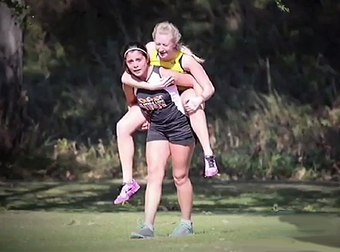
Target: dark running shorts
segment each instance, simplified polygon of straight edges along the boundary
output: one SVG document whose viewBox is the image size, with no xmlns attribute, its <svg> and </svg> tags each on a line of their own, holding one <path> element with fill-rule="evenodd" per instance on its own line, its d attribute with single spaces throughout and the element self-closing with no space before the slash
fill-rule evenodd
<svg viewBox="0 0 340 252">
<path fill-rule="evenodd" d="M 165 126 L 157 125 L 151 123 L 150 128 L 148 131 L 147 137 L 147 141 L 151 141 L 164 140 L 168 141 L 173 144 L 188 146 L 196 142 L 196 136 L 193 131 L 190 124 L 189 120 L 188 119 L 185 123 L 174 122 L 169 125 L 169 124 Z"/>
</svg>

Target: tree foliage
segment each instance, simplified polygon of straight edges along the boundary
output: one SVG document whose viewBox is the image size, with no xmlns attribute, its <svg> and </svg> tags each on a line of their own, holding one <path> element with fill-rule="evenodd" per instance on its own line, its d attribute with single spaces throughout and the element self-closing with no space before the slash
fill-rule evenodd
<svg viewBox="0 0 340 252">
<path fill-rule="evenodd" d="M 137 39 L 144 43 L 150 41 L 153 27 L 159 21 L 168 20 L 176 24 L 182 33 L 183 42 L 200 56 L 206 59 L 205 68 L 215 84 L 217 92 L 208 104 L 206 109 L 210 124 L 211 135 L 222 166 L 242 176 L 270 176 L 279 174 L 290 177 L 296 170 L 309 169 L 312 174 L 337 173 L 339 145 L 333 141 L 339 136 L 336 128 L 338 124 L 340 46 L 337 42 L 340 31 L 339 1 L 281 0 L 191 0 L 185 1 L 171 0 L 114 0 L 102 1 L 80 0 L 25 0 L 30 9 L 26 24 L 25 45 L 24 84 L 30 100 L 27 106 L 27 119 L 30 123 L 23 139 L 29 146 L 29 150 L 37 152 L 37 148 L 46 149 L 56 144 L 58 138 L 65 138 L 90 148 L 93 141 L 101 137 L 107 144 L 115 133 L 115 123 L 125 113 L 126 107 L 119 80 L 121 72 L 120 50 L 128 41 Z M 143 153 L 143 140 L 138 145 L 139 153 Z M 195 155 L 197 160 L 193 162 L 199 166 L 201 156 Z M 142 163 L 142 154 L 138 154 Z"/>
<path fill-rule="evenodd" d="M 0 153 L 1 159 L 6 159 L 12 152 L 17 150 L 21 141 L 21 136 L 24 129 L 23 111 L 26 100 L 25 92 L 22 92 L 23 64 L 23 22 L 24 15 L 20 8 L 23 6 L 23 1 L 6 1 L 4 2 L 0 2 L 0 141 Z"/>
</svg>

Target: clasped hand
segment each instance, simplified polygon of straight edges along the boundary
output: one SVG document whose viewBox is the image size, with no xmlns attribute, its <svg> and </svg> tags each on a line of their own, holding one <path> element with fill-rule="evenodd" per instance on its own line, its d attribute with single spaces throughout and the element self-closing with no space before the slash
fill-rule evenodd
<svg viewBox="0 0 340 252">
<path fill-rule="evenodd" d="M 140 127 L 138 130 L 141 131 L 145 131 L 149 129 L 150 127 L 150 123 L 146 120 Z"/>
<path fill-rule="evenodd" d="M 185 111 L 189 114 L 191 114 L 197 111 L 204 101 L 202 96 L 198 96 L 191 98 L 185 102 L 184 107 Z"/>
</svg>

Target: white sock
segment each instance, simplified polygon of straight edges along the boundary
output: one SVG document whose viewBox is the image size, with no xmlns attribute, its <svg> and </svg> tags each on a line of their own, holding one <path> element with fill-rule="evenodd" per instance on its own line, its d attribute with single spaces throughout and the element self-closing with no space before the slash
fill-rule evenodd
<svg viewBox="0 0 340 252">
<path fill-rule="evenodd" d="M 181 219 L 181 222 L 189 226 L 192 226 L 192 221 L 190 220 Z"/>
<path fill-rule="evenodd" d="M 154 231 L 154 226 L 152 224 L 148 223 L 144 223 L 144 225 L 152 231 Z"/>
</svg>

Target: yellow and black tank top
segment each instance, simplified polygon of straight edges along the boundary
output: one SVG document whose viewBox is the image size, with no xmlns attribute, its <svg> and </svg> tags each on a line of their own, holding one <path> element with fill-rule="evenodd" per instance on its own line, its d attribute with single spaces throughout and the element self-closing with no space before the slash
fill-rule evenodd
<svg viewBox="0 0 340 252">
<path fill-rule="evenodd" d="M 178 52 L 177 52 L 176 56 L 173 60 L 169 61 L 161 61 L 158 56 L 157 50 L 154 50 L 151 55 L 150 60 L 150 64 L 155 66 L 159 66 L 176 71 L 182 73 L 187 72 L 182 68 L 181 61 L 182 57 L 184 53 L 180 51 Z"/>
<path fill-rule="evenodd" d="M 150 64 L 155 66 L 159 66 L 176 71 L 180 73 L 184 73 L 186 72 L 183 68 L 181 64 L 181 60 L 183 56 L 184 53 L 180 51 L 177 52 L 176 56 L 173 60 L 169 61 L 161 61 L 158 56 L 157 50 L 154 50 L 151 55 L 150 60 Z M 188 87 L 184 87 L 178 86 L 178 90 L 181 92 L 182 92 L 189 88 Z"/>
</svg>

